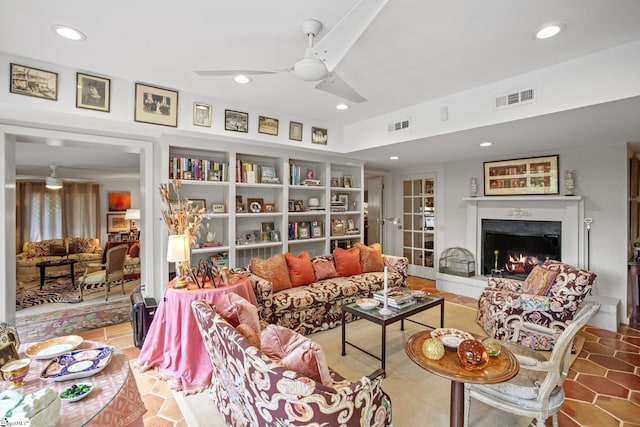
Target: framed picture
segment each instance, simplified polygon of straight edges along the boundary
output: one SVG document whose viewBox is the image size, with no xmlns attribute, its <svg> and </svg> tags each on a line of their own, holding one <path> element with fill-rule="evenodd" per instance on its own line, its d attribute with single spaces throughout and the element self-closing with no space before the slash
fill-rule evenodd
<svg viewBox="0 0 640 427">
<path fill-rule="evenodd" d="M 203 199 L 189 199 L 189 201 L 191 204 L 193 208 L 201 208 L 206 210 L 206 201 Z"/>
<path fill-rule="evenodd" d="M 276 212 L 276 207 L 275 203 L 264 203 L 264 211 L 267 212 Z"/>
<path fill-rule="evenodd" d="M 140 83 L 136 83 L 135 88 L 135 110 L 134 121 L 176 127 L 178 122 L 178 91 L 156 87 Z"/>
<path fill-rule="evenodd" d="M 350 230 L 354 230 L 355 228 L 355 221 L 352 219 L 348 219 L 347 222 L 347 229 Z"/>
<path fill-rule="evenodd" d="M 245 205 L 242 203 L 238 203 L 240 204 L 236 204 L 236 213 L 244 213 L 245 211 Z"/>
<path fill-rule="evenodd" d="M 344 176 L 343 179 L 343 186 L 346 188 L 351 188 L 352 186 L 352 180 L 351 176 Z"/>
<path fill-rule="evenodd" d="M 107 213 L 107 233 L 116 233 L 129 232 L 130 228 L 130 224 L 128 220 L 125 219 L 125 213 Z"/>
<path fill-rule="evenodd" d="M 211 207 L 213 213 L 225 213 L 226 209 L 225 208 L 225 204 L 223 203 L 213 203 Z"/>
<path fill-rule="evenodd" d="M 340 179 L 337 177 L 332 177 L 330 186 L 333 187 L 339 187 L 340 185 Z"/>
<path fill-rule="evenodd" d="M 130 192 L 108 192 L 108 207 L 109 211 L 115 212 L 120 211 L 125 211 L 131 207 L 131 196 Z"/>
<path fill-rule="evenodd" d="M 225 110 L 225 130 L 230 131 L 242 132 L 247 133 L 248 131 L 248 113 L 241 112 L 230 110 Z"/>
<path fill-rule="evenodd" d="M 345 206 L 348 206 L 349 200 L 349 195 L 346 193 L 339 193 L 335 196 L 337 196 L 337 200 L 343 203 L 344 203 Z"/>
<path fill-rule="evenodd" d="M 327 129 L 316 127 L 312 127 L 312 143 L 317 144 L 327 145 L 328 141 L 328 133 Z"/>
<path fill-rule="evenodd" d="M 559 180 L 558 171 L 559 155 L 550 156 L 518 159 L 489 162 L 484 162 L 484 191 L 486 196 L 503 195 L 526 195 L 559 194 Z"/>
<path fill-rule="evenodd" d="M 120 233 L 120 241 L 128 241 L 130 236 L 131 235 L 127 232 L 128 233 Z"/>
<path fill-rule="evenodd" d="M 193 117 L 193 124 L 198 126 L 211 127 L 212 106 L 208 104 L 194 102 Z"/>
<path fill-rule="evenodd" d="M 264 233 L 269 233 L 275 229 L 275 223 L 273 222 L 265 222 L 261 223 L 261 232 Z"/>
<path fill-rule="evenodd" d="M 301 239 L 306 239 L 310 238 L 310 233 L 309 224 L 306 222 L 299 222 L 298 225 L 298 238 Z"/>
<path fill-rule="evenodd" d="M 345 233 L 345 225 L 344 223 L 340 221 L 336 221 L 331 224 L 331 235 L 334 236 L 343 236 Z"/>
<path fill-rule="evenodd" d="M 262 198 L 248 198 L 247 201 L 247 205 L 249 212 L 256 213 L 262 212 L 263 211 L 263 207 L 264 201 Z"/>
<path fill-rule="evenodd" d="M 304 211 L 304 201 L 302 200 L 294 200 L 294 211 L 296 212 L 300 212 Z"/>
<path fill-rule="evenodd" d="M 295 210 L 295 203 L 294 199 L 288 199 L 288 211 L 290 212 L 294 212 Z"/>
<path fill-rule="evenodd" d="M 292 140 L 298 141 L 302 141 L 302 136 L 303 124 L 298 122 L 290 121 L 289 132 L 289 139 Z"/>
<path fill-rule="evenodd" d="M 272 135 L 278 135 L 279 120 L 277 119 L 261 116 L 259 116 L 258 128 L 258 132 L 260 133 Z"/>
<path fill-rule="evenodd" d="M 15 345 L 12 341 L 0 346 L 0 367 L 7 363 L 20 358 Z"/>
<path fill-rule="evenodd" d="M 322 230 L 323 227 L 320 225 L 313 225 L 312 228 L 312 237 L 315 238 L 321 238 L 322 236 L 323 231 Z"/>
<path fill-rule="evenodd" d="M 110 112 L 110 79 L 84 74 L 78 72 L 76 82 L 76 107 L 106 112 Z"/>
<path fill-rule="evenodd" d="M 30 96 L 57 101 L 58 93 L 57 83 L 58 77 L 57 73 L 26 66 L 10 63 L 10 92 L 12 93 Z"/>
</svg>

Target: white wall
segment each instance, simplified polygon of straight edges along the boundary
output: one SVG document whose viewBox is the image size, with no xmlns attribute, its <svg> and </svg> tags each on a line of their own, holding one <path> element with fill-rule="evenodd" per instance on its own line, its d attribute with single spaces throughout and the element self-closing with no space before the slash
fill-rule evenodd
<svg viewBox="0 0 640 427">
<path fill-rule="evenodd" d="M 131 208 L 139 209 L 141 207 L 140 192 L 140 180 L 133 180 L 129 181 L 120 181 L 104 182 L 100 184 L 101 225 L 101 241 L 103 248 L 107 238 L 107 220 L 106 213 L 109 212 L 108 197 L 108 192 L 130 192 L 131 196 Z M 136 221 L 140 224 L 140 219 Z"/>
</svg>

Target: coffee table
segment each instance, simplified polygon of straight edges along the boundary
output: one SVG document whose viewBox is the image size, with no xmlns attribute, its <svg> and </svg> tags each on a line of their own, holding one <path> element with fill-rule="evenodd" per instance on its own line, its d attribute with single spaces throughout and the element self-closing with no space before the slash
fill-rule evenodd
<svg viewBox="0 0 640 427">
<path fill-rule="evenodd" d="M 66 260 L 62 259 L 58 261 L 58 260 L 45 261 L 36 263 L 36 266 L 39 267 L 40 277 L 40 290 L 42 290 L 44 285 L 45 279 L 54 279 L 66 277 L 71 278 L 72 284 L 75 287 L 75 279 L 74 266 L 78 261 L 74 259 L 68 259 Z M 70 273 L 56 276 L 46 276 L 46 268 L 51 267 L 56 267 L 65 266 L 68 265 L 70 269 Z"/>
<path fill-rule="evenodd" d="M 400 321 L 401 325 L 400 330 L 404 330 L 404 320 L 406 320 L 433 329 L 437 328 L 408 318 L 433 307 L 440 306 L 440 327 L 443 327 L 444 317 L 444 298 L 429 294 L 424 297 L 418 298 L 416 304 L 400 309 L 391 308 L 393 314 L 387 315 L 383 315 L 379 313 L 379 307 L 368 310 L 362 309 L 355 302 L 342 306 L 342 356 L 346 356 L 346 344 L 347 344 L 381 361 L 381 367 L 384 371 L 386 364 L 386 329 L 387 325 Z M 377 356 L 353 343 L 346 340 L 346 313 L 368 320 L 381 326 L 381 355 Z"/>
</svg>

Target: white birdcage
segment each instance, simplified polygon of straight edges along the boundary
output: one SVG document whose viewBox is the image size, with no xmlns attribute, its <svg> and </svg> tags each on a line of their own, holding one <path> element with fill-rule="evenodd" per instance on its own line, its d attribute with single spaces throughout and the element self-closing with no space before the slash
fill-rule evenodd
<svg viewBox="0 0 640 427">
<path fill-rule="evenodd" d="M 453 247 L 444 250 L 441 254 L 439 260 L 439 272 L 442 273 L 456 275 L 466 277 L 471 277 L 475 275 L 475 259 L 471 252 L 466 249 L 458 247 Z"/>
</svg>

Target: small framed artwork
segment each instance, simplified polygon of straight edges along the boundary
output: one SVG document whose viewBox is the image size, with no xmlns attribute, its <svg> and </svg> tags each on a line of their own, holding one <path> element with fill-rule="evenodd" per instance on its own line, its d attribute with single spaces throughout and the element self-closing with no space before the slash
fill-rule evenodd
<svg viewBox="0 0 640 427">
<path fill-rule="evenodd" d="M 182 179 L 185 180 L 193 180 L 193 173 L 190 171 L 183 171 L 182 174 Z"/>
<path fill-rule="evenodd" d="M 342 221 L 337 221 L 331 224 L 331 235 L 334 236 L 343 236 L 345 233 L 345 225 Z"/>
<path fill-rule="evenodd" d="M 30 96 L 57 101 L 58 93 L 57 82 L 58 84 L 58 73 L 47 71 L 31 67 L 10 63 L 10 92 L 12 93 Z"/>
<path fill-rule="evenodd" d="M 128 232 L 126 233 L 120 233 L 120 241 L 128 241 L 130 236 Z"/>
<path fill-rule="evenodd" d="M 310 238 L 310 235 L 309 224 L 305 222 L 301 222 L 299 223 L 298 224 L 298 238 L 301 239 L 306 239 Z"/>
<path fill-rule="evenodd" d="M 294 212 L 295 210 L 295 203 L 294 199 L 288 199 L 288 211 L 290 212 Z"/>
<path fill-rule="evenodd" d="M 316 225 L 312 226 L 312 237 L 315 238 L 321 238 L 322 236 L 323 231 L 322 230 L 323 227 L 320 225 Z"/>
<path fill-rule="evenodd" d="M 269 233 L 275 229 L 275 223 L 273 222 L 265 222 L 261 223 L 261 232 L 264 233 Z"/>
<path fill-rule="evenodd" d="M 178 119 L 178 91 L 156 87 L 140 83 L 135 83 L 135 110 L 134 121 L 167 126 L 177 127 Z"/>
<path fill-rule="evenodd" d="M 76 107 L 106 112 L 110 112 L 110 79 L 85 74 L 77 72 L 76 92 Z"/>
<path fill-rule="evenodd" d="M 484 185 L 485 195 L 520 195 L 553 194 L 559 194 L 559 178 L 558 171 L 559 155 L 518 159 L 489 162 L 484 162 Z"/>
<path fill-rule="evenodd" d="M 264 201 L 262 198 L 248 198 L 247 201 L 247 205 L 249 212 L 255 213 L 259 213 L 263 211 L 263 207 Z"/>
<path fill-rule="evenodd" d="M 289 132 L 289 139 L 292 140 L 298 141 L 302 141 L 302 136 L 303 124 L 298 122 L 290 121 Z"/>
<path fill-rule="evenodd" d="M 304 211 L 304 201 L 302 200 L 295 200 L 294 203 L 294 211 L 296 212 L 300 212 Z"/>
<path fill-rule="evenodd" d="M 339 187 L 340 185 L 340 179 L 337 177 L 332 177 L 331 180 L 331 187 Z"/>
<path fill-rule="evenodd" d="M 316 127 L 312 127 L 312 143 L 317 144 L 327 145 L 328 141 L 328 133 L 327 129 Z"/>
<path fill-rule="evenodd" d="M 351 188 L 352 186 L 352 180 L 351 176 L 344 176 L 343 179 L 343 186 L 346 188 Z"/>
<path fill-rule="evenodd" d="M 347 229 L 350 230 L 354 230 L 355 228 L 355 221 L 352 219 L 348 219 L 347 222 Z"/>
<path fill-rule="evenodd" d="M 230 131 L 241 132 L 248 133 L 248 113 L 241 112 L 230 110 L 225 110 L 225 130 Z"/>
<path fill-rule="evenodd" d="M 244 213 L 245 211 L 245 205 L 242 203 L 238 203 L 240 204 L 236 204 L 236 213 Z"/>
<path fill-rule="evenodd" d="M 131 207 L 131 196 L 130 192 L 108 192 L 108 209 L 113 212 L 120 211 L 125 211 Z"/>
<path fill-rule="evenodd" d="M 270 232 L 270 240 L 276 242 L 280 241 L 280 235 L 278 231 L 274 230 Z"/>
<path fill-rule="evenodd" d="M 259 116 L 258 128 L 258 132 L 265 134 L 273 135 L 277 136 L 278 132 L 279 120 L 277 119 L 261 116 Z"/>
<path fill-rule="evenodd" d="M 346 193 L 338 193 L 337 196 L 337 200 L 343 203 L 344 203 L 345 206 L 348 206 L 349 200 L 349 195 Z"/>
<path fill-rule="evenodd" d="M 0 346 L 0 367 L 11 361 L 20 359 L 15 345 L 12 341 Z"/>
<path fill-rule="evenodd" d="M 264 211 L 267 212 L 276 212 L 276 207 L 275 203 L 264 203 Z"/>
<path fill-rule="evenodd" d="M 206 201 L 203 199 L 189 199 L 189 203 L 190 202 L 192 207 L 195 208 L 200 208 L 206 210 Z"/>
<path fill-rule="evenodd" d="M 107 213 L 107 233 L 118 233 L 129 232 L 130 228 L 130 224 L 128 220 L 125 219 L 125 213 Z"/>
<path fill-rule="evenodd" d="M 225 213 L 226 209 L 225 208 L 225 204 L 215 203 L 213 203 L 211 208 L 213 213 Z"/>
<path fill-rule="evenodd" d="M 212 106 L 208 104 L 194 102 L 193 117 L 193 124 L 198 126 L 211 127 Z"/>
<path fill-rule="evenodd" d="M 236 195 L 236 204 L 241 204 L 243 203 L 243 199 L 242 195 Z"/>
</svg>

